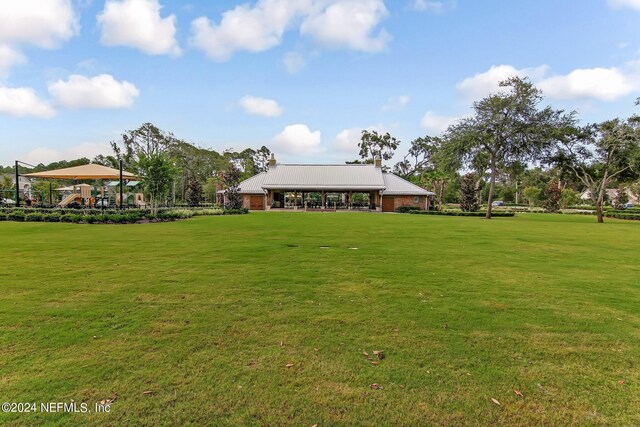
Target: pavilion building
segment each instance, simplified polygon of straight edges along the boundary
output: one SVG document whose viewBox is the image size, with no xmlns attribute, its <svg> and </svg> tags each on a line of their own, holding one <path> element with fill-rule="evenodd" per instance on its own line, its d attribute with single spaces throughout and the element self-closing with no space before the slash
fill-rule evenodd
<svg viewBox="0 0 640 427">
<path fill-rule="evenodd" d="M 318 210 L 369 210 L 387 212 L 392 212 L 403 206 L 408 206 L 428 210 L 430 198 L 436 195 L 392 173 L 384 172 L 379 158 L 371 164 L 278 164 L 272 154 L 269 164 L 268 170 L 238 184 L 243 200 L 243 206 L 251 210 L 293 209 Z"/>
</svg>

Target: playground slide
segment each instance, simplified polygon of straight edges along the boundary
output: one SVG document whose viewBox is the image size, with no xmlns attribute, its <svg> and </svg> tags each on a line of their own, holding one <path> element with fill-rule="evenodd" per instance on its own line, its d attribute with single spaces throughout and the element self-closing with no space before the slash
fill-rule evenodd
<svg viewBox="0 0 640 427">
<path fill-rule="evenodd" d="M 58 205 L 58 207 L 65 207 L 72 202 L 81 197 L 80 196 L 79 194 L 70 194 L 61 201 Z"/>
</svg>

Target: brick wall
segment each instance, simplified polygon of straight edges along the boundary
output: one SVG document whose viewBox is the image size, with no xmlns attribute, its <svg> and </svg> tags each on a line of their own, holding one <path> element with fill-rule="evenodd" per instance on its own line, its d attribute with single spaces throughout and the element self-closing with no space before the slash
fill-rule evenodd
<svg viewBox="0 0 640 427">
<path fill-rule="evenodd" d="M 426 196 L 394 196 L 394 209 L 398 209 L 400 207 L 405 206 L 409 206 L 424 209 L 426 208 Z M 416 201 L 417 198 L 417 203 Z"/>
</svg>

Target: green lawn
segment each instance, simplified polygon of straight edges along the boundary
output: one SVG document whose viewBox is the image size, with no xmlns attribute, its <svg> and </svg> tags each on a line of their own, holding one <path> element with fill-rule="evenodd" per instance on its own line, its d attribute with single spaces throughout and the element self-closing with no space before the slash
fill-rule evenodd
<svg viewBox="0 0 640 427">
<path fill-rule="evenodd" d="M 336 213 L 273 213 L 198 218 L 180 222 L 124 226 L 33 223 L 0 223 L 0 400 L 13 402 L 95 402 L 116 397 L 109 414 L 0 414 L 0 425 L 104 425 L 426 425 L 640 425 L 640 223 L 610 220 L 599 226 L 593 217 L 532 214 L 496 219 Z M 362 353 L 383 350 L 385 358 L 375 365 Z"/>
</svg>

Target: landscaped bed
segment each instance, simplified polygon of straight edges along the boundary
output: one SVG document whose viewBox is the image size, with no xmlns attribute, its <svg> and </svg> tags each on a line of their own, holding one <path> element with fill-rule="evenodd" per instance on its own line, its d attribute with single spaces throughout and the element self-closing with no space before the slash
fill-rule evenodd
<svg viewBox="0 0 640 427">
<path fill-rule="evenodd" d="M 177 208 L 161 209 L 155 215 L 149 210 L 138 209 L 118 210 L 107 210 L 103 211 L 96 209 L 85 210 L 77 209 L 36 209 L 28 208 L 22 209 L 16 208 L 8 209 L 0 209 L 0 221 L 35 222 L 55 222 L 101 224 L 125 224 L 155 222 L 164 222 L 190 218 L 196 216 L 234 215 L 249 213 L 246 209 L 233 210 L 205 208 Z"/>
<path fill-rule="evenodd" d="M 122 228 L 11 222 L 0 223 L 2 267 L 0 301 L 0 394 L 6 402 L 111 402 L 110 413 L 0 413 L 0 424 L 11 426 L 36 425 L 493 425 L 640 425 L 640 265 L 640 223 L 611 219 L 599 225 L 589 216 L 522 214 L 494 221 L 446 216 L 286 213 L 199 217 L 186 221 Z"/>
</svg>

